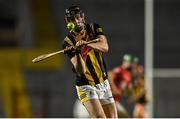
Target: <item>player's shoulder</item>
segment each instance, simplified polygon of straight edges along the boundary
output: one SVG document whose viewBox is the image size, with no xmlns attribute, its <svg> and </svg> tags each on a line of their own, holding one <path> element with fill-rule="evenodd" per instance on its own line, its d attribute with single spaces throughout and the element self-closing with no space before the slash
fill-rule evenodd
<svg viewBox="0 0 180 119">
<path fill-rule="evenodd" d="M 64 43 L 65 41 L 66 43 L 67 39 L 69 39 L 69 36 L 67 35 L 66 35 L 63 40 Z"/>
<path fill-rule="evenodd" d="M 70 32 L 67 32 L 64 37 L 64 41 L 65 40 L 71 36 L 72 36 Z"/>
<path fill-rule="evenodd" d="M 64 38 L 63 42 L 67 42 L 68 40 L 72 40 L 70 41 L 74 40 L 74 37 L 72 33 L 67 33 Z"/>
<path fill-rule="evenodd" d="M 91 23 L 86 23 L 89 24 L 99 24 L 96 22 L 89 22 Z"/>
<path fill-rule="evenodd" d="M 66 35 L 62 41 L 62 44 L 66 44 L 67 42 L 68 36 Z"/>
<path fill-rule="evenodd" d="M 71 40 L 72 38 L 71 34 L 69 33 L 67 33 L 62 41 L 63 48 L 64 47 L 65 47 L 73 44 Z"/>
<path fill-rule="evenodd" d="M 99 23 L 95 22 L 90 22 L 92 23 L 88 23 L 85 25 L 95 26 L 93 27 L 101 26 Z"/>
<path fill-rule="evenodd" d="M 120 66 L 113 69 L 114 74 L 115 73 L 119 73 L 122 72 L 122 68 Z"/>
</svg>

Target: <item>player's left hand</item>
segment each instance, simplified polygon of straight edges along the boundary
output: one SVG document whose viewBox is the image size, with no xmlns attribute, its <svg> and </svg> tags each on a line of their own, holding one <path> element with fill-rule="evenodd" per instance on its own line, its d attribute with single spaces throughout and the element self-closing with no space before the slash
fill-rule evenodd
<svg viewBox="0 0 180 119">
<path fill-rule="evenodd" d="M 82 48 L 83 47 L 87 44 L 87 42 L 83 40 L 81 40 L 77 42 L 75 46 L 77 50 Z"/>
</svg>

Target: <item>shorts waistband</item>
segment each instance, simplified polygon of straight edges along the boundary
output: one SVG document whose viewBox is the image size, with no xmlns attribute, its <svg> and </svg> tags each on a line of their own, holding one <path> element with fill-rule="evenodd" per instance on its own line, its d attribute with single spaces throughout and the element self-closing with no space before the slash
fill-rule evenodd
<svg viewBox="0 0 180 119">
<path fill-rule="evenodd" d="M 101 83 L 93 85 L 90 86 L 101 86 L 105 84 L 103 83 L 107 83 L 108 79 L 105 80 Z M 76 86 L 79 86 L 90 85 L 90 84 L 79 82 L 77 83 L 76 81 Z"/>
</svg>

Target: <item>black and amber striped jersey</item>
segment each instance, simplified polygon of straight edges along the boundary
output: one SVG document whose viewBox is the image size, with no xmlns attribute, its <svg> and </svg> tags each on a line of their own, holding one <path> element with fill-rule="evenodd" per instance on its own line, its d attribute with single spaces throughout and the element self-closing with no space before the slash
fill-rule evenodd
<svg viewBox="0 0 180 119">
<path fill-rule="evenodd" d="M 101 52 L 88 47 L 85 47 L 81 49 L 81 55 L 86 64 L 86 71 L 84 74 L 78 75 L 74 70 L 74 73 L 76 73 L 76 84 L 77 86 L 88 85 L 93 85 L 97 84 L 102 83 L 107 79 L 107 73 L 105 61 L 103 57 L 103 53 Z M 103 30 L 100 26 L 100 25 L 94 23 L 92 24 L 85 24 L 85 26 L 82 34 L 78 35 L 77 34 L 73 32 L 69 32 L 65 38 L 63 42 L 63 48 L 65 48 L 71 46 L 75 46 L 76 42 L 80 40 L 83 40 L 88 41 L 96 39 L 98 36 L 99 35 L 104 35 Z M 72 51 L 68 51 L 70 52 L 66 52 L 66 53 L 70 59 L 76 54 Z M 74 69 L 74 67 L 72 68 Z"/>
</svg>

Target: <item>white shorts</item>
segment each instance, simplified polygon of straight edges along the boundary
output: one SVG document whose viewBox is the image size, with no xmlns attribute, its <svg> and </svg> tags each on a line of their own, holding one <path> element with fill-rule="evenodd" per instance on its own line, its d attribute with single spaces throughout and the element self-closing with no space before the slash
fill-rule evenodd
<svg viewBox="0 0 180 119">
<path fill-rule="evenodd" d="M 76 87 L 78 95 L 79 98 L 82 103 L 87 101 L 91 99 L 99 99 L 102 105 L 112 103 L 114 102 L 114 98 L 113 98 L 112 94 L 108 80 L 105 80 L 104 83 L 97 84 L 93 86 L 89 85 L 77 86 Z"/>
</svg>

